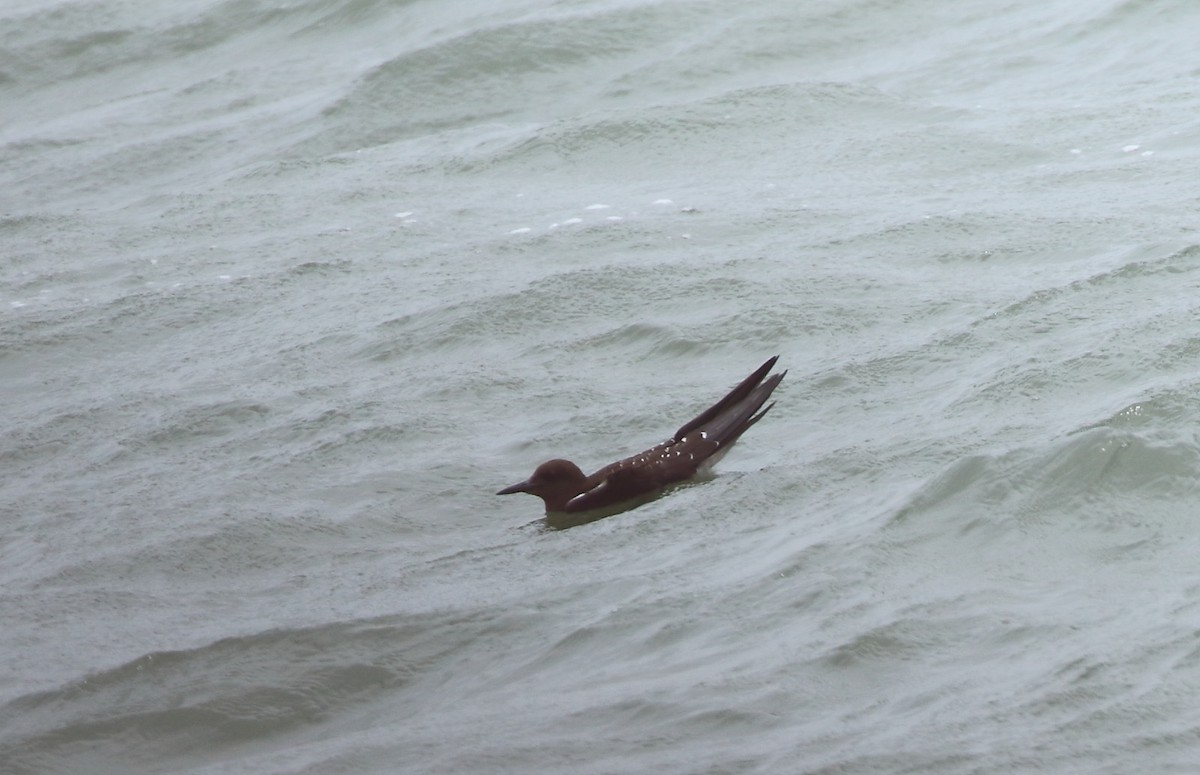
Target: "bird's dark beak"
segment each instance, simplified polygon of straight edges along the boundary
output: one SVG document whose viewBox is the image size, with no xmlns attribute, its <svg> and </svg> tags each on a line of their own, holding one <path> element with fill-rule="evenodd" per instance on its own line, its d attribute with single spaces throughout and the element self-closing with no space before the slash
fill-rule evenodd
<svg viewBox="0 0 1200 775">
<path fill-rule="evenodd" d="M 527 492 L 530 486 L 530 482 L 526 480 L 500 490 L 495 494 L 500 495 Z"/>
</svg>

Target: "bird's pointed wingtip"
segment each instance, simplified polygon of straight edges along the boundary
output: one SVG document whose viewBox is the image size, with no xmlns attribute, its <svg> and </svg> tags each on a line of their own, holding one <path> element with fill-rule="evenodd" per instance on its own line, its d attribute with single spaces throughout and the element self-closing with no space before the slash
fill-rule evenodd
<svg viewBox="0 0 1200 775">
<path fill-rule="evenodd" d="M 776 354 L 767 359 L 756 371 L 755 374 L 760 374 L 765 378 L 777 364 L 778 361 L 781 356 Z"/>
</svg>

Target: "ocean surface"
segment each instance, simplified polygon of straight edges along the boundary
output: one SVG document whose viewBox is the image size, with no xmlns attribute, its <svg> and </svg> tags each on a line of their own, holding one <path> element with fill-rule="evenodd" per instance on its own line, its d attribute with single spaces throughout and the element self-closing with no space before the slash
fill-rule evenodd
<svg viewBox="0 0 1200 775">
<path fill-rule="evenodd" d="M 0 20 L 0 774 L 414 774 L 1195 773 L 1200 754 L 1200 12 L 1195 0 L 1013 0 L 993 2 L 523 0 L 501 3 L 446 0 L 7 0 Z M 772 410 L 709 477 L 633 510 L 566 530 L 549 529 L 536 498 L 493 494 L 555 456 L 591 469 L 658 443 L 774 353 L 789 371 Z"/>
</svg>

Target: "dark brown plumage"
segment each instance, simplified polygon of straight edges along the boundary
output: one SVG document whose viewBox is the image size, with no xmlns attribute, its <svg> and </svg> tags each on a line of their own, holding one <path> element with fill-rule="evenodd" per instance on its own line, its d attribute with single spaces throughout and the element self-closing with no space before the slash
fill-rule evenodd
<svg viewBox="0 0 1200 775">
<path fill-rule="evenodd" d="M 786 371 L 766 377 L 778 359 L 777 355 L 767 361 L 717 403 L 680 428 L 670 439 L 646 451 L 611 464 L 588 476 L 569 460 L 555 459 L 539 465 L 530 478 L 501 490 L 497 494 L 525 492 L 542 498 L 548 513 L 572 513 L 611 508 L 625 502 L 644 497 L 666 486 L 692 478 L 700 470 L 715 464 L 743 433 L 765 415 L 774 404 L 761 408 L 786 374 Z"/>
</svg>

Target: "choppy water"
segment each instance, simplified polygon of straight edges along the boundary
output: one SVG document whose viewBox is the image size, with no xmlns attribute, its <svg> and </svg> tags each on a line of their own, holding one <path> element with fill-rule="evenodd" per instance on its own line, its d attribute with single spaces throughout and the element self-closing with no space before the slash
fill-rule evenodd
<svg viewBox="0 0 1200 775">
<path fill-rule="evenodd" d="M 1200 461 L 1199 6 L 1189 2 L 690 2 L 529 0 L 521 3 L 204 0 L 166 4 L 24 0 L 0 8 L 0 771 L 7 773 L 789 773 L 1192 772 L 1200 749 Z M 721 465 L 718 476 L 621 515 L 563 532 L 540 530 L 535 499 L 491 494 L 556 455 L 592 468 L 655 443 L 776 351 L 789 371 L 773 411 Z"/>
</svg>

